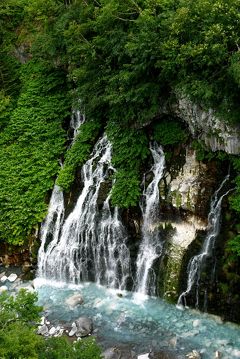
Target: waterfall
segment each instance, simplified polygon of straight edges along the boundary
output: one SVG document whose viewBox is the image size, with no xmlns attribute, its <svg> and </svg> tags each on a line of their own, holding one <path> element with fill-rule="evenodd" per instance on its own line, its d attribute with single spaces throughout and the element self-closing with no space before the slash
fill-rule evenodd
<svg viewBox="0 0 240 359">
<path fill-rule="evenodd" d="M 101 186 L 110 176 L 109 172 L 114 170 L 111 165 L 111 145 L 105 136 L 96 143 L 90 159 L 84 165 L 81 172 L 82 180 L 84 186 L 73 210 L 62 224 L 61 228 L 56 235 L 57 238 L 48 245 L 45 242 L 47 235 L 42 236 L 42 243 L 39 258 L 39 276 L 66 282 L 77 283 L 92 280 L 100 284 L 104 284 L 113 288 L 125 289 L 126 283 L 130 273 L 130 255 L 126 245 L 126 241 L 127 237 L 124 228 L 119 219 L 118 209 L 114 208 L 112 212 L 109 204 L 110 196 L 104 202 L 102 211 L 100 211 L 97 201 Z M 47 234 L 49 225 L 42 231 Z M 52 211 L 50 202 L 49 214 Z"/>
<path fill-rule="evenodd" d="M 197 255 L 193 256 L 190 260 L 188 266 L 188 273 L 187 288 L 179 297 L 177 305 L 186 305 L 186 297 L 192 290 L 195 284 L 197 286 L 196 297 L 196 306 L 198 306 L 198 286 L 203 266 L 207 258 L 211 257 L 215 242 L 220 230 L 221 205 L 223 199 L 231 190 L 227 191 L 220 196 L 220 193 L 229 178 L 228 174 L 224 179 L 219 187 L 214 194 L 211 201 L 210 210 L 208 217 L 208 225 L 207 232 L 202 248 L 201 252 Z"/>
<path fill-rule="evenodd" d="M 111 214 L 110 204 L 109 206 L 110 194 L 105 201 L 103 207 L 101 220 L 99 224 L 99 229 L 98 244 L 96 248 L 95 260 L 96 262 L 96 283 L 105 283 L 108 287 L 113 288 L 125 289 L 130 275 L 130 254 L 126 245 L 127 235 L 124 227 L 119 219 L 119 212 L 116 206 Z"/>
<path fill-rule="evenodd" d="M 143 218 L 143 222 L 141 230 L 142 234 L 142 242 L 140 246 L 137 261 L 136 292 L 144 294 L 155 294 L 155 274 L 152 266 L 154 262 L 162 254 L 162 245 L 163 245 L 159 236 L 159 230 L 158 226 L 159 220 L 159 182 L 162 178 L 165 165 L 165 157 L 161 146 L 160 146 L 155 142 L 149 146 L 154 162 L 151 170 L 153 173 L 153 179 L 144 190 L 141 204 L 140 205 Z"/>
<path fill-rule="evenodd" d="M 52 193 L 46 218 L 41 227 L 40 237 L 41 241 L 41 245 L 39 249 L 38 256 L 38 275 L 42 276 L 45 270 L 46 266 L 46 262 L 45 249 L 48 244 L 48 252 L 50 253 L 56 245 L 58 241 L 60 235 L 61 227 L 63 222 L 65 209 L 64 206 L 64 200 L 63 193 L 59 186 L 55 184 Z M 70 127 L 73 131 L 73 137 L 72 142 L 70 146 L 72 145 L 78 133 L 79 129 L 85 120 L 85 116 L 81 114 L 79 110 L 73 109 L 71 118 L 70 123 Z M 63 163 L 60 161 L 61 167 Z"/>
<path fill-rule="evenodd" d="M 72 141 L 73 143 L 76 137 L 79 132 L 80 127 L 85 121 L 85 115 L 81 114 L 82 113 L 78 110 L 74 110 L 73 109 L 70 123 L 70 127 L 73 131 L 73 137 Z"/>
</svg>

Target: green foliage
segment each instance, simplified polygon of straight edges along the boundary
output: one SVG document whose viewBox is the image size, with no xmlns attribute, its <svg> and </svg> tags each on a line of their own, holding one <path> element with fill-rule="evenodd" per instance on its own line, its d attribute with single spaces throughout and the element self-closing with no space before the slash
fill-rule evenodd
<svg viewBox="0 0 240 359">
<path fill-rule="evenodd" d="M 70 186 L 73 182 L 76 169 L 82 166 L 87 159 L 90 154 L 98 134 L 99 134 L 100 126 L 99 122 L 95 121 L 88 121 L 81 125 L 81 129 L 71 148 L 67 152 L 65 160 L 64 165 L 60 172 L 57 180 L 57 184 L 65 190 L 69 190 Z"/>
<path fill-rule="evenodd" d="M 188 136 L 187 131 L 183 129 L 183 128 L 179 122 L 171 120 L 164 120 L 159 123 L 156 124 L 154 128 L 154 139 L 162 145 L 172 145 L 180 143 L 185 142 Z"/>
<path fill-rule="evenodd" d="M 240 116 L 239 91 L 239 39 L 240 35 L 239 18 L 239 2 L 234 0 L 154 0 L 98 0 L 83 1 L 37 0 L 2 0 L 0 12 L 0 77 L 1 84 L 0 105 L 0 181 L 1 190 L 0 239 L 19 245 L 28 237 L 46 212 L 46 198 L 59 170 L 57 161 L 63 152 L 65 138 L 62 125 L 70 106 L 69 87 L 74 96 L 81 99 L 87 120 L 80 135 L 66 154 L 64 166 L 60 172 L 58 184 L 67 191 L 73 182 L 76 170 L 89 156 L 94 142 L 100 131 L 107 125 L 109 137 L 113 144 L 113 161 L 118 172 L 112 194 L 112 202 L 124 207 L 137 203 L 140 192 L 140 173 L 141 167 L 148 154 L 146 137 L 141 127 L 159 118 L 159 107 L 176 92 L 180 91 L 206 107 L 212 107 L 223 117 L 230 121 L 239 121 Z M 155 128 L 154 135 L 162 144 L 174 144 L 185 141 L 186 136 L 183 129 L 172 122 L 161 121 Z M 210 159 L 212 155 L 204 149 L 198 148 L 199 158 Z M 237 200 L 233 200 L 233 207 L 238 208 Z M 113 122 L 116 130 L 111 129 Z"/>
<path fill-rule="evenodd" d="M 113 153 L 112 162 L 117 171 L 111 197 L 113 204 L 123 208 L 124 207 L 135 206 L 138 202 L 141 194 L 140 185 L 140 169 L 143 162 L 147 157 L 149 153 L 147 136 L 142 129 L 136 130 L 138 129 L 127 128 L 113 123 L 109 123 L 107 129 L 108 136 L 113 146 Z"/>
<path fill-rule="evenodd" d="M 39 350 L 39 354 L 38 358 L 41 359 L 102 359 L 101 350 L 96 343 L 94 338 L 91 337 L 85 338 L 77 342 L 72 344 L 64 337 L 58 338 L 50 338 L 45 341 L 42 346 Z"/>
<path fill-rule="evenodd" d="M 65 337 L 57 338 L 50 338 L 44 339 L 40 336 L 36 334 L 36 325 L 40 320 L 40 314 L 43 308 L 36 305 L 37 301 L 37 294 L 28 292 L 22 288 L 15 297 L 6 292 L 2 293 L 0 297 L 0 359 L 14 359 L 12 358 L 24 359 L 101 359 L 101 349 L 96 343 L 94 338 L 90 337 L 72 344 Z"/>
<path fill-rule="evenodd" d="M 38 358 L 37 351 L 38 344 L 39 345 L 43 339 L 35 334 L 35 323 L 39 322 L 41 312 L 42 308 L 36 305 L 37 299 L 37 294 L 28 292 L 23 289 L 14 297 L 5 292 L 0 295 L 0 357 L 4 359 L 16 358 L 29 359 Z"/>
<path fill-rule="evenodd" d="M 228 159 L 228 155 L 224 152 L 223 151 L 219 151 L 213 152 L 207 148 L 206 147 L 203 141 L 199 140 L 196 140 L 192 141 L 192 146 L 196 151 L 196 157 L 198 161 L 210 161 L 215 159 L 216 160 L 223 161 Z"/>
<path fill-rule="evenodd" d="M 10 359 L 14 358 L 23 359 L 38 359 L 38 347 L 42 341 L 42 338 L 36 335 L 33 328 L 25 324 L 17 323 L 12 323 L 7 326 L 4 331 L 0 329 L 0 357 L 3 359 Z"/>
<path fill-rule="evenodd" d="M 0 313 L 0 317 L 1 329 L 10 323 L 18 322 L 21 323 L 38 322 L 40 317 L 40 313 L 43 308 L 36 305 L 37 299 L 37 293 L 31 293 L 23 289 L 21 289 L 16 296 L 17 297 L 12 296 L 7 292 L 3 292 L 0 296 L 0 306 L 1 310 Z"/>
<path fill-rule="evenodd" d="M 47 207 L 45 201 L 46 193 L 52 188 L 54 179 L 59 169 L 58 160 L 63 149 L 65 140 L 64 133 L 61 127 L 62 122 L 68 114 L 68 107 L 66 91 L 62 87 L 64 80 L 64 74 L 60 71 L 33 62 L 23 66 L 22 77 L 22 90 L 15 109 L 11 114 L 8 124 L 0 134 L 0 184 L 1 188 L 0 197 L 2 205 L 0 216 L 0 238 L 14 244 L 21 244 L 32 231 L 38 222 L 42 221 L 46 213 Z"/>
<path fill-rule="evenodd" d="M 229 250 L 233 253 L 238 256 L 240 256 L 240 235 L 238 235 L 232 239 L 228 242 L 228 250 Z"/>
</svg>

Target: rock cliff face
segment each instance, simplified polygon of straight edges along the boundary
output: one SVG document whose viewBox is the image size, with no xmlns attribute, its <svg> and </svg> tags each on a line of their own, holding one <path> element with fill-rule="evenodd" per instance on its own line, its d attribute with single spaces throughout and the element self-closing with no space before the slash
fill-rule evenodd
<svg viewBox="0 0 240 359">
<path fill-rule="evenodd" d="M 169 107 L 166 111 L 179 118 L 188 124 L 189 130 L 193 137 L 201 140 L 213 151 L 222 150 L 229 154 L 240 154 L 240 127 L 227 124 L 219 119 L 217 117 L 212 109 L 206 110 L 202 109 L 200 105 L 195 104 L 185 97 L 179 96 L 176 102 Z"/>
<path fill-rule="evenodd" d="M 210 199 L 216 183 L 216 167 L 212 164 L 205 164 L 197 160 L 195 152 L 190 145 L 186 148 L 185 161 L 180 168 L 176 171 L 175 164 L 179 161 L 178 157 L 173 158 L 168 167 L 165 175 L 165 179 L 160 184 L 162 198 L 170 210 L 162 209 L 164 221 L 160 222 L 166 237 L 165 253 L 160 264 L 160 269 L 158 282 L 160 295 L 174 301 L 176 300 L 178 295 L 181 284 L 181 276 L 184 259 L 198 237 L 199 231 L 205 231 L 207 227 L 207 218 L 209 209 Z"/>
</svg>

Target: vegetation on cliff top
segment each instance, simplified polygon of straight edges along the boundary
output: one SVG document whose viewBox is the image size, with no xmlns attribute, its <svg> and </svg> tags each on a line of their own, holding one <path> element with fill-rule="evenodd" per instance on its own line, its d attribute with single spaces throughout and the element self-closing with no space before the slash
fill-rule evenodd
<svg viewBox="0 0 240 359">
<path fill-rule="evenodd" d="M 138 202 L 140 194 L 140 170 L 148 153 L 146 135 L 142 127 L 151 122 L 161 122 L 160 105 L 172 100 L 179 91 L 207 108 L 212 106 L 223 119 L 239 123 L 240 113 L 240 61 L 239 50 L 240 26 L 240 1 L 232 0 L 82 0 L 2 0 L 0 10 L 0 142 L 0 184 L 1 188 L 0 239 L 19 245 L 29 236 L 36 225 L 43 220 L 46 210 L 46 195 L 52 187 L 59 170 L 58 162 L 68 144 L 64 133 L 69 115 L 71 104 L 76 98 L 80 98 L 87 118 L 83 133 L 66 154 L 65 165 L 57 181 L 64 189 L 68 189 L 73 181 L 76 169 L 86 160 L 100 128 L 106 128 L 113 145 L 113 161 L 118 171 L 112 195 L 112 202 L 126 208 Z M 172 136 L 172 127 L 162 124 L 158 130 L 158 137 L 167 143 L 185 138 L 180 127 L 174 129 L 176 135 Z M 235 210 L 239 211 L 236 199 L 231 203 Z M 240 185 L 237 178 L 237 196 Z"/>
</svg>

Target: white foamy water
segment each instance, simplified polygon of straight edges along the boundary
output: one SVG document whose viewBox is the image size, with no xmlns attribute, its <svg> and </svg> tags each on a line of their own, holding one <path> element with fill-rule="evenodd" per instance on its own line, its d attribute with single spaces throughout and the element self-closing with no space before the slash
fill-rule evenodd
<svg viewBox="0 0 240 359">
<path fill-rule="evenodd" d="M 162 253 L 162 243 L 159 234 L 158 223 L 159 225 L 159 190 L 158 186 L 161 179 L 162 178 L 165 165 L 165 157 L 161 146 L 160 146 L 155 142 L 149 146 L 154 162 L 153 166 L 151 170 L 153 173 L 153 179 L 148 186 L 144 189 L 141 207 L 143 219 L 143 224 L 141 229 L 142 233 L 142 242 L 140 245 L 137 261 L 136 290 L 136 292 L 144 294 L 155 294 L 155 274 L 152 267 L 154 262 Z"/>
</svg>

